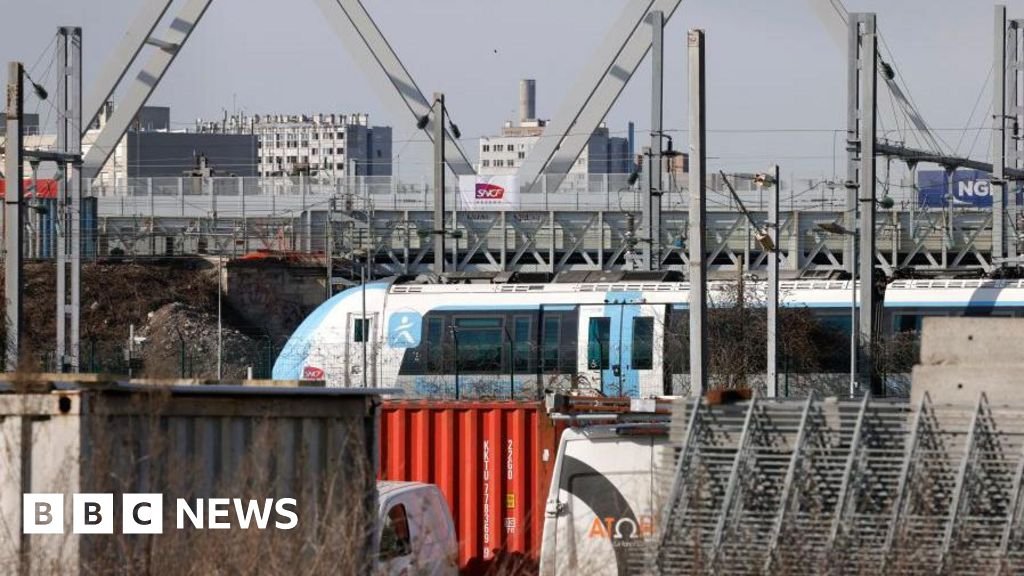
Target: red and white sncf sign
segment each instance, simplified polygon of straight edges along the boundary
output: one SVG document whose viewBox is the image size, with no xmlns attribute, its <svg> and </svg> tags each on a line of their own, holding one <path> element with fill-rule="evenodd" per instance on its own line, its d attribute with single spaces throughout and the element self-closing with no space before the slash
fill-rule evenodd
<svg viewBox="0 0 1024 576">
<path fill-rule="evenodd" d="M 518 183 L 515 176 L 488 176 L 472 175 L 470 176 L 461 176 L 459 182 L 461 201 L 460 209 L 473 210 L 518 209 Z"/>
<path fill-rule="evenodd" d="M 485 183 L 476 183 L 475 190 L 475 199 L 480 200 L 502 200 L 504 197 L 505 189 L 502 187 L 495 184 Z"/>
</svg>

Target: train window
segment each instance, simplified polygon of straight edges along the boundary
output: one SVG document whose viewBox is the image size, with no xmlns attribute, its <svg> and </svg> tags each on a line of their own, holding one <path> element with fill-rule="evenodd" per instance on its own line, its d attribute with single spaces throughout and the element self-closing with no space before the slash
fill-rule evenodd
<svg viewBox="0 0 1024 576">
<path fill-rule="evenodd" d="M 358 343 L 366 341 L 368 337 L 367 333 L 369 326 L 369 319 L 355 318 L 353 324 L 353 341 Z"/>
<path fill-rule="evenodd" d="M 559 317 L 547 317 L 544 319 L 543 332 L 542 357 L 542 369 L 546 372 L 557 372 L 558 370 L 560 333 L 561 321 Z"/>
<path fill-rule="evenodd" d="M 426 341 L 421 344 L 421 349 L 424 349 L 427 356 L 427 373 L 432 374 L 441 373 L 443 370 L 444 336 L 443 329 L 444 322 L 443 318 L 437 317 L 428 317 Z"/>
<path fill-rule="evenodd" d="M 897 314 L 894 318 L 894 332 L 916 332 L 920 331 L 922 319 L 922 316 L 914 314 Z"/>
<path fill-rule="evenodd" d="M 531 348 L 532 337 L 531 328 L 531 317 L 514 317 L 514 369 L 518 372 L 524 372 L 530 370 Z"/>
<path fill-rule="evenodd" d="M 590 319 L 588 334 L 588 368 L 592 370 L 601 370 L 609 368 L 609 360 L 610 352 L 609 348 L 610 330 L 610 318 L 604 317 L 595 317 Z"/>
<path fill-rule="evenodd" d="M 633 369 L 649 370 L 653 368 L 653 317 L 635 317 L 633 320 L 633 335 L 631 361 L 631 365 Z"/>
<path fill-rule="evenodd" d="M 503 346 L 505 337 L 503 329 L 503 319 L 499 317 L 471 317 L 455 319 L 454 341 L 456 362 L 460 371 L 479 373 L 501 372 Z"/>
</svg>

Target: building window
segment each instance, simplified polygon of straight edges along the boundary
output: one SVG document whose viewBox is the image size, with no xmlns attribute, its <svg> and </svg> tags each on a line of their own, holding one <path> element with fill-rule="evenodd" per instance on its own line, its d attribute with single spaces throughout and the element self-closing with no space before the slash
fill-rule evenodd
<svg viewBox="0 0 1024 576">
<path fill-rule="evenodd" d="M 515 161 L 513 160 L 508 160 L 507 162 L 507 166 L 510 167 L 514 167 L 515 165 Z"/>
<path fill-rule="evenodd" d="M 497 152 L 501 152 L 504 150 L 504 146 L 500 144 L 496 144 L 498 145 L 494 145 L 494 151 Z"/>
<path fill-rule="evenodd" d="M 337 132 L 336 135 L 336 139 L 344 139 L 344 132 Z"/>
<path fill-rule="evenodd" d="M 518 158 L 521 159 L 525 159 L 525 152 L 521 151 L 519 152 L 518 153 Z"/>
<path fill-rule="evenodd" d="M 487 159 L 483 159 L 481 162 L 482 167 L 489 167 L 490 165 L 490 161 Z"/>
<path fill-rule="evenodd" d="M 482 152 L 489 152 L 490 150 L 490 145 L 486 144 L 485 144 L 483 145 L 482 146 Z"/>
</svg>

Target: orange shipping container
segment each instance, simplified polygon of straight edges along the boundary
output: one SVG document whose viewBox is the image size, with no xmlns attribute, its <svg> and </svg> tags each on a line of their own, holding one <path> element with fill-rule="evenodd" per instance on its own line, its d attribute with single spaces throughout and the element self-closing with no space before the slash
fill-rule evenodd
<svg viewBox="0 0 1024 576">
<path fill-rule="evenodd" d="M 541 544 L 545 503 L 557 449 L 557 431 L 541 402 L 393 401 L 383 403 L 380 425 L 380 478 L 388 480 L 419 481 L 437 484 L 444 494 L 451 509 L 459 542 L 459 566 L 464 574 L 481 574 L 496 568 L 506 573 L 535 573 Z"/>
</svg>

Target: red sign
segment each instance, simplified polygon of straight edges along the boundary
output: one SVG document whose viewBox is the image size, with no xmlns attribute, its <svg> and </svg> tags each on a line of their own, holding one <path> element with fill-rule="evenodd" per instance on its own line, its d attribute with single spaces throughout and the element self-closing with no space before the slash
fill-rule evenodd
<svg viewBox="0 0 1024 576">
<path fill-rule="evenodd" d="M 33 197 L 42 198 L 57 198 L 57 181 L 52 179 L 41 179 L 37 180 L 37 187 L 34 195 L 30 190 L 31 186 L 31 180 L 25 179 L 22 184 L 22 188 L 24 192 L 24 196 L 29 198 Z M 4 197 L 6 192 L 6 181 L 0 178 L 0 197 Z"/>
<path fill-rule="evenodd" d="M 324 371 L 323 369 L 311 366 L 306 366 L 303 370 L 302 380 L 324 380 Z"/>
<path fill-rule="evenodd" d="M 477 183 L 475 189 L 475 198 L 479 200 L 502 200 L 504 196 L 505 190 L 503 187 L 494 184 L 486 183 Z"/>
</svg>

